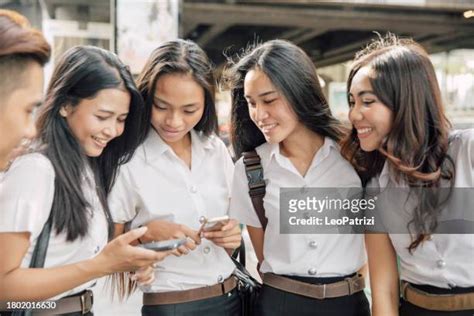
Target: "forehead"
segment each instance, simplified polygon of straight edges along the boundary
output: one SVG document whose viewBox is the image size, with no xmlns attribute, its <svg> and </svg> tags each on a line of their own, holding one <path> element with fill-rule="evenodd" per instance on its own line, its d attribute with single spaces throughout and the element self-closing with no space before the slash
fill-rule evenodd
<svg viewBox="0 0 474 316">
<path fill-rule="evenodd" d="M 263 90 L 275 90 L 274 86 L 270 79 L 264 72 L 257 68 L 256 68 L 249 71 L 246 75 L 244 81 L 244 90 L 246 94 L 251 95 L 257 93 L 266 92 Z"/>
<path fill-rule="evenodd" d="M 373 77 L 373 72 L 370 68 L 366 66 L 367 67 L 362 67 L 354 76 L 351 83 L 350 92 L 356 92 L 362 90 L 371 90 L 372 88 L 371 81 L 370 83 L 370 78 Z"/>
<path fill-rule="evenodd" d="M 173 104 L 174 105 L 179 105 L 202 102 L 204 98 L 204 89 L 194 78 L 191 74 L 173 73 L 175 74 L 166 74 L 160 77 L 157 82 L 154 97 Z"/>
<path fill-rule="evenodd" d="M 90 112 L 100 110 L 104 110 L 116 113 L 127 113 L 129 110 L 131 97 L 129 92 L 119 89 L 103 89 L 98 92 L 93 98 L 87 99 L 82 100 L 77 107 L 77 111 L 86 112 Z"/>
</svg>

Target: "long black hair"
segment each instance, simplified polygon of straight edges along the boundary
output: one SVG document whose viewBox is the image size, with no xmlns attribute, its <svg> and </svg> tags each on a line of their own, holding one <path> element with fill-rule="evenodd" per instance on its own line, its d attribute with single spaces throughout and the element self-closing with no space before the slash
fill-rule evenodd
<svg viewBox="0 0 474 316">
<path fill-rule="evenodd" d="M 412 39 L 400 39 L 389 32 L 385 37 L 380 37 L 355 55 L 347 83 L 347 88 L 350 92 L 353 78 L 361 68 L 367 67 L 374 73 L 369 79 L 375 94 L 394 114 L 391 131 L 378 149 L 371 152 L 363 152 L 354 127 L 342 143 L 341 152 L 354 166 L 365 184 L 381 172 L 385 162 L 389 164 L 391 172 L 397 180 L 404 179 L 415 193 L 420 201 L 415 209 L 413 218 L 409 223 L 408 228 L 416 237 L 408 248 L 411 253 L 437 226 L 437 217 L 445 200 L 439 199 L 439 187 L 443 178 L 453 187 L 455 170 L 454 162 L 448 153 L 451 124 L 446 116 L 442 102 L 441 93 L 434 68 L 425 49 Z"/>
<path fill-rule="evenodd" d="M 290 42 L 282 40 L 273 40 L 249 48 L 246 53 L 235 61 L 229 59 L 229 65 L 225 70 L 223 79 L 224 85 L 230 88 L 232 97 L 231 130 L 233 147 L 237 157 L 241 156 L 242 152 L 252 150 L 266 141 L 263 134 L 252 121 L 249 115 L 247 102 L 244 96 L 244 80 L 247 73 L 256 68 L 262 71 L 285 97 L 288 101 L 300 122 L 310 130 L 322 136 L 326 136 L 338 141 L 342 134 L 342 129 L 338 120 L 333 117 L 320 85 L 314 64 L 309 57 L 302 49 Z"/>
<path fill-rule="evenodd" d="M 204 51 L 195 43 L 189 40 L 178 39 L 165 42 L 158 47 L 152 52 L 137 81 L 138 88 L 144 100 L 147 111 L 151 114 L 155 95 L 156 85 L 160 77 L 167 74 L 190 74 L 197 83 L 204 89 L 205 97 L 203 116 L 194 128 L 197 131 L 201 131 L 203 134 L 208 136 L 213 133 L 218 134 L 218 124 L 215 103 L 215 92 L 216 82 L 213 70 L 213 65 Z M 149 123 L 146 128 L 149 129 L 151 125 Z"/>
<path fill-rule="evenodd" d="M 68 50 L 60 59 L 53 73 L 48 89 L 45 104 L 42 108 L 37 123 L 40 141 L 45 146 L 42 150 L 50 160 L 56 172 L 54 198 L 51 211 L 55 228 L 57 233 L 66 232 L 68 242 L 87 235 L 88 227 L 87 207 L 90 206 L 84 194 L 81 181 L 88 163 L 94 174 L 97 191 L 109 223 L 109 237 L 113 235 L 113 224 L 110 218 L 110 213 L 106 200 L 106 195 L 110 192 L 119 165 L 125 163 L 130 160 L 135 150 L 144 140 L 146 135 L 141 127 L 149 122 L 149 114 L 145 111 L 143 101 L 135 85 L 132 77 L 128 69 L 118 58 L 115 54 L 96 47 L 86 46 L 77 46 Z M 59 112 L 62 107 L 68 106 L 76 107 L 82 99 L 93 98 L 100 90 L 114 88 L 126 90 L 131 96 L 129 113 L 125 122 L 124 134 L 110 141 L 99 157 L 92 158 L 86 156 L 65 120 Z"/>
</svg>

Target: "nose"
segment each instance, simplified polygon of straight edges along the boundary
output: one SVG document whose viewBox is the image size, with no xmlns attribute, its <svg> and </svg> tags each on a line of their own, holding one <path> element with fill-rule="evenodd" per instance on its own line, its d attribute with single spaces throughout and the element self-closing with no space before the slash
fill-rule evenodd
<svg viewBox="0 0 474 316">
<path fill-rule="evenodd" d="M 350 122 L 353 123 L 361 121 L 363 119 L 363 115 L 361 111 L 360 112 L 360 108 L 357 103 L 350 109 L 348 116 Z"/>
<path fill-rule="evenodd" d="M 103 132 L 108 138 L 112 139 L 120 135 L 120 128 L 119 123 L 112 123 L 110 124 L 104 128 Z"/>
<path fill-rule="evenodd" d="M 174 112 L 167 114 L 165 121 L 166 125 L 172 128 L 177 128 L 181 126 L 183 121 L 181 115 L 178 113 Z"/>
<path fill-rule="evenodd" d="M 258 103 L 256 104 L 255 115 L 255 120 L 258 122 L 260 122 L 264 120 L 269 116 L 267 111 L 264 106 L 260 103 Z"/>
</svg>

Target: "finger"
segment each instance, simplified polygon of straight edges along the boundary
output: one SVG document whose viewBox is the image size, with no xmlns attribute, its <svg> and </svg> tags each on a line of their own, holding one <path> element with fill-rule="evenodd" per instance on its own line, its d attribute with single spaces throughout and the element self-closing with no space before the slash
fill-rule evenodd
<svg viewBox="0 0 474 316">
<path fill-rule="evenodd" d="M 241 239 L 240 236 L 225 236 L 227 237 L 216 238 L 208 239 L 214 243 L 240 243 Z"/>
<path fill-rule="evenodd" d="M 149 276 L 148 279 L 142 281 L 138 281 L 138 284 L 142 286 L 147 285 L 148 285 L 152 284 L 155 279 L 155 275 L 153 274 Z"/>
<path fill-rule="evenodd" d="M 180 254 L 186 254 L 190 251 L 185 247 L 187 246 L 183 245 L 177 248 L 177 249 Z"/>
<path fill-rule="evenodd" d="M 175 249 L 170 253 L 178 257 L 180 257 L 182 255 L 179 251 L 178 249 Z"/>
<path fill-rule="evenodd" d="M 192 250 L 196 249 L 197 246 L 195 242 L 193 241 L 195 240 L 190 239 L 189 238 L 187 242 L 186 242 L 184 246 L 190 250 Z"/>
<path fill-rule="evenodd" d="M 186 235 L 187 236 L 194 240 L 194 241 L 196 244 L 200 244 L 201 243 L 201 239 L 197 231 L 195 231 L 188 227 L 184 225 L 181 225 L 181 229 Z"/>
<path fill-rule="evenodd" d="M 216 245 L 223 248 L 228 249 L 235 249 L 239 247 L 240 245 L 241 244 L 233 243 L 215 243 L 215 245 Z"/>
<path fill-rule="evenodd" d="M 146 233 L 147 229 L 146 225 L 142 227 L 138 228 L 130 231 L 117 237 L 116 240 L 118 240 L 124 243 L 129 244 L 134 241 L 141 237 Z"/>
<path fill-rule="evenodd" d="M 227 224 L 222 227 L 222 231 L 225 231 L 233 229 L 237 224 L 238 226 L 238 224 L 237 220 L 233 219 L 231 219 Z"/>
</svg>

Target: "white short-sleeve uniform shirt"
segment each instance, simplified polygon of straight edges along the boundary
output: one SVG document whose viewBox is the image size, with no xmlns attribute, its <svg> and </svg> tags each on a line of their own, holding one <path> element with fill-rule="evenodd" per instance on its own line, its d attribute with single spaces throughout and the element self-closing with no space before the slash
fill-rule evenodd
<svg viewBox="0 0 474 316">
<path fill-rule="evenodd" d="M 325 188 L 348 187 L 361 187 L 361 182 L 357 174 L 349 163 L 341 156 L 337 144 L 326 136 L 323 145 L 315 155 L 306 175 L 302 177 L 288 158 L 281 154 L 278 144 L 265 143 L 255 149 L 260 156 L 266 183 L 266 193 L 264 200 L 265 214 L 268 220 L 264 238 L 264 260 L 260 268 L 263 273 L 271 272 L 276 274 L 315 277 L 325 277 L 344 276 L 354 273 L 366 263 L 366 256 L 363 235 L 337 234 L 281 234 L 279 223 L 279 189 L 286 187 L 316 187 Z M 235 217 L 245 224 L 255 227 L 261 227 L 258 217 L 251 203 L 243 158 L 237 161 L 235 168 L 230 209 L 231 217 Z"/>
<path fill-rule="evenodd" d="M 3 180 L 0 184 L 0 232 L 30 232 L 30 245 L 21 264 L 21 268 L 28 268 L 37 239 L 43 228 L 50 214 L 54 196 L 55 171 L 49 159 L 40 153 L 33 153 L 17 158 L 7 172 L 3 173 Z M 88 210 L 89 218 L 89 225 L 88 232 L 84 238 L 78 238 L 72 242 L 66 240 L 66 235 L 64 231 L 58 235 L 53 224 L 44 266 L 45 268 L 62 266 L 93 258 L 106 244 L 108 239 L 106 218 L 95 189 L 95 182 L 90 168 L 86 168 L 85 174 L 81 180 L 84 193 L 87 200 L 91 206 Z M 52 298 L 57 299 L 80 292 L 91 287 L 95 284 L 94 280 Z"/>
<path fill-rule="evenodd" d="M 152 128 L 143 145 L 139 147 L 131 161 L 120 168 L 118 177 L 109 197 L 109 203 L 114 222 L 121 223 L 132 221 L 132 229 L 155 219 L 165 220 L 185 225 L 195 230 L 200 228 L 199 218 L 203 216 L 210 218 L 228 214 L 230 191 L 233 172 L 233 164 L 228 151 L 223 142 L 215 135 L 208 137 L 191 130 L 192 157 L 191 170 L 161 138 Z M 230 276 L 235 267 L 225 250 L 206 239 L 202 239 L 202 243 L 196 249 L 181 257 L 169 256 L 159 263 L 155 271 L 155 279 L 152 285 L 141 287 L 143 292 L 163 292 L 185 290 L 217 284 Z"/>
<path fill-rule="evenodd" d="M 423 242 L 411 253 L 407 250 L 412 240 L 409 234 L 388 234 L 400 260 L 400 279 L 414 284 L 429 285 L 442 288 L 463 287 L 474 287 L 474 234 L 433 234 L 429 240 Z M 448 153 L 455 163 L 455 175 L 454 188 L 472 188 L 474 184 L 474 129 L 452 132 Z M 402 183 L 396 182 L 390 174 L 388 163 L 385 163 L 380 176 L 370 181 L 369 186 L 382 188 L 391 187 L 408 187 Z M 392 225 L 407 227 L 408 222 L 400 216 L 398 224 L 392 221 Z M 450 211 L 445 209 L 441 212 Z"/>
</svg>

